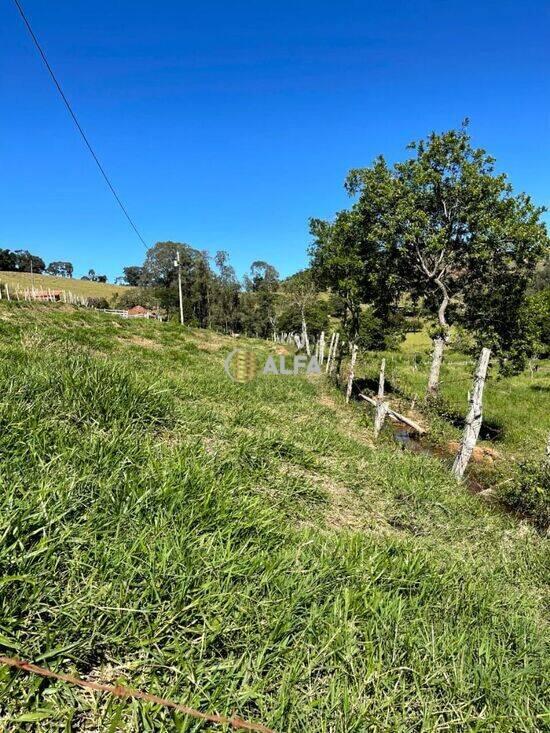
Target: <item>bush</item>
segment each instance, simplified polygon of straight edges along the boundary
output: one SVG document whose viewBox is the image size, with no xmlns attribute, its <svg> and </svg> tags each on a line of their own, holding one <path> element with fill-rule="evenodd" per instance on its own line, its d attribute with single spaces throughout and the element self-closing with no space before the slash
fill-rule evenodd
<svg viewBox="0 0 550 733">
<path fill-rule="evenodd" d="M 424 323 L 421 318 L 415 317 L 409 317 L 406 321 L 407 332 L 411 332 L 414 333 L 422 331 L 424 326 Z"/>
<path fill-rule="evenodd" d="M 89 297 L 88 300 L 88 306 L 92 308 L 101 309 L 109 309 L 110 305 L 106 298 L 102 297 Z"/>
<path fill-rule="evenodd" d="M 114 302 L 116 308 L 123 309 L 128 309 L 138 305 L 149 308 L 157 308 L 159 304 L 159 298 L 153 288 L 133 288 L 124 291 L 118 295 Z"/>
<path fill-rule="evenodd" d="M 502 486 L 499 493 L 501 499 L 514 510 L 531 518 L 540 529 L 550 529 L 550 463 L 526 462 L 519 465 L 517 474 L 512 482 Z"/>
</svg>

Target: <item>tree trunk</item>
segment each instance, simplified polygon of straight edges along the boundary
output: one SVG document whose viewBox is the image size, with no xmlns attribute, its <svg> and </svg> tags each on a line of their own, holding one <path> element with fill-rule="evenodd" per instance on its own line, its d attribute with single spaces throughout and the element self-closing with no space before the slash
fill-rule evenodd
<svg viewBox="0 0 550 733">
<path fill-rule="evenodd" d="M 546 453 L 545 462 L 549 467 L 550 465 L 550 435 L 549 433 L 546 448 Z"/>
<path fill-rule="evenodd" d="M 444 337 L 440 336 L 433 340 L 433 350 L 432 361 L 430 369 L 427 391 L 428 396 L 434 396 L 438 393 L 439 387 L 440 373 L 446 341 Z"/>
<path fill-rule="evenodd" d="M 482 400 L 484 387 L 491 351 L 487 348 L 483 348 L 478 363 L 475 374 L 473 388 L 470 400 L 470 407 L 466 417 L 464 431 L 459 451 L 455 459 L 453 466 L 452 471 L 456 478 L 461 479 L 464 473 L 477 441 L 482 423 Z"/>
<path fill-rule="evenodd" d="M 448 341 L 448 325 L 446 319 L 446 312 L 449 302 L 449 297 L 447 289 L 445 285 L 440 278 L 436 278 L 435 283 L 442 293 L 443 297 L 438 310 L 438 321 L 440 329 L 440 333 L 433 341 L 434 346 L 427 390 L 427 396 L 433 396 L 437 395 L 439 388 L 440 371 L 443 358 L 444 349 Z"/>
<path fill-rule="evenodd" d="M 324 331 L 322 331 L 320 336 L 319 343 L 319 365 L 322 366 L 324 361 L 325 343 L 325 335 Z"/>
</svg>

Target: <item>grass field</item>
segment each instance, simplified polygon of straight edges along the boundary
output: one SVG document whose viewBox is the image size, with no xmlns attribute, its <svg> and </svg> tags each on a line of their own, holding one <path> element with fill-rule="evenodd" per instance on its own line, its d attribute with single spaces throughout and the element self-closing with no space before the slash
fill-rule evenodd
<svg viewBox="0 0 550 733">
<path fill-rule="evenodd" d="M 47 275 L 33 275 L 29 273 L 0 271 L 0 284 L 7 284 L 12 293 L 17 288 L 24 290 L 34 286 L 38 290 L 58 289 L 69 291 L 76 295 L 85 297 L 106 298 L 110 303 L 117 294 L 121 294 L 127 290 L 126 286 L 115 285 L 104 283 L 97 283 L 78 279 L 58 277 Z"/>
<path fill-rule="evenodd" d="M 168 323 L 125 321 L 83 309 L 1 302 L 0 314 L 0 652 L 104 682 L 129 684 L 198 708 L 258 720 L 280 732 L 337 733 L 436 731 L 502 731 L 511 733 L 548 730 L 548 542 L 531 525 L 497 509 L 452 480 L 446 465 L 435 457 L 400 450 L 387 432 L 375 447 L 369 415 L 362 404 L 345 405 L 341 394 L 321 378 L 260 376 L 244 386 L 230 381 L 223 370 L 223 358 L 239 342 L 265 356 L 271 346 L 265 342 L 233 339 Z M 220 729 L 142 702 L 125 702 L 0 667 L 0 731 L 212 731 Z M 535 419 L 522 413 L 523 426 L 514 427 L 518 413 L 488 385 L 487 410 L 504 429 L 500 448 L 505 456 L 528 450 L 527 434 L 543 435 Z M 389 354 L 389 378 L 408 393 L 424 386 L 427 364 L 407 369 L 411 343 L 402 352 Z M 533 402 L 541 423 L 548 419 L 546 375 L 499 381 L 499 390 L 538 395 Z M 379 354 L 362 363 L 363 376 L 376 371 Z"/>
</svg>

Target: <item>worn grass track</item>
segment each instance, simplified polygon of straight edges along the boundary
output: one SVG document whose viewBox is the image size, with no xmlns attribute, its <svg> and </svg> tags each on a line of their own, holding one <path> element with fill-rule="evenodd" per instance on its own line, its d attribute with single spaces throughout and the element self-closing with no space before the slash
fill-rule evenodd
<svg viewBox="0 0 550 733">
<path fill-rule="evenodd" d="M 341 397 L 320 379 L 261 377 L 246 385 L 233 384 L 223 372 L 223 358 L 236 342 L 216 334 L 148 322 L 127 322 L 82 310 L 2 303 L 0 313 L 0 650 L 53 668 L 108 683 L 119 681 L 200 709 L 257 720 L 277 730 L 328 733 L 375 731 L 539 731 L 547 728 L 547 546 L 534 528 L 496 511 L 454 484 L 440 460 L 400 452 L 389 441 L 374 449 L 363 407 L 346 408 Z M 125 702 L 0 668 L 0 731 L 195 731 L 215 728 L 142 702 Z M 265 354 L 270 345 L 248 340 L 247 345 Z"/>
</svg>

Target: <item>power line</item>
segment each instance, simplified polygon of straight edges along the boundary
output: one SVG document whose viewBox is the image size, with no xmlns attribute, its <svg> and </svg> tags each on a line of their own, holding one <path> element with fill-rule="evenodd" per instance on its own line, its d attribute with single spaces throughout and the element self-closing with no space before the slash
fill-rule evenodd
<svg viewBox="0 0 550 733">
<path fill-rule="evenodd" d="M 148 246 L 125 207 L 111 182 L 92 147 L 71 106 L 49 62 L 24 12 L 19 0 L 13 0 L 39 53 L 60 95 L 72 118 L 85 144 L 93 158 L 100 172 L 116 200 L 119 206 L 136 234 L 147 250 Z"/>
</svg>

